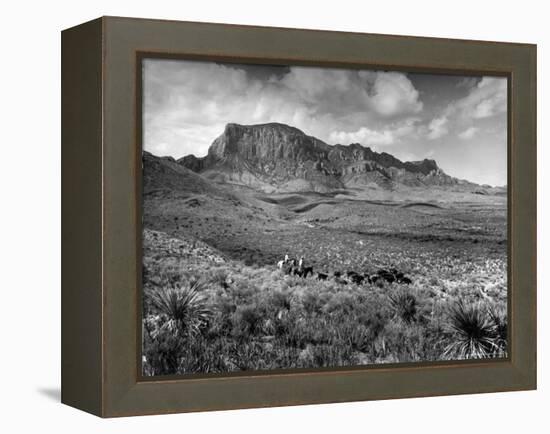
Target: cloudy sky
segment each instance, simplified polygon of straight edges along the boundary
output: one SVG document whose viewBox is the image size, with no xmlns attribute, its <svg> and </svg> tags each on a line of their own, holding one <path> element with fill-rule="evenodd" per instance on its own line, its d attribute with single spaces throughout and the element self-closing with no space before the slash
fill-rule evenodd
<svg viewBox="0 0 550 434">
<path fill-rule="evenodd" d="M 157 155 L 170 155 L 177 158 L 190 154 L 205 156 L 213 140 L 222 133 L 226 123 L 253 124 L 271 122 L 279 122 L 291 125 L 330 144 L 358 142 L 379 152 L 385 151 L 403 160 L 435 159 L 447 174 L 479 183 L 506 185 L 506 123 L 507 87 L 505 78 L 417 74 L 388 71 L 354 70 L 285 66 L 268 66 L 157 59 L 146 59 L 143 63 L 143 141 L 145 149 Z"/>
</svg>

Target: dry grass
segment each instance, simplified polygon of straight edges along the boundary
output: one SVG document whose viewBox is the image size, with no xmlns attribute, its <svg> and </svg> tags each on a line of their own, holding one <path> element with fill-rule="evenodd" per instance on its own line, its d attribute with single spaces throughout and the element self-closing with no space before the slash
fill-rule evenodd
<svg viewBox="0 0 550 434">
<path fill-rule="evenodd" d="M 447 204 L 440 208 L 346 201 L 336 205 L 327 204 L 327 198 L 313 198 L 323 203 L 297 214 L 292 209 L 312 203 L 309 197 L 273 196 L 271 201 L 253 199 L 250 193 L 240 192 L 239 200 L 194 194 L 192 207 L 188 197 L 149 195 L 144 200 L 144 224 L 147 229 L 144 241 L 144 259 L 143 368 L 146 375 L 223 372 L 283 368 L 308 368 L 402 362 L 434 361 L 452 358 L 502 357 L 506 355 L 507 317 L 506 207 L 498 204 Z M 339 284 L 333 280 L 322 281 L 282 275 L 273 265 L 287 253 L 297 257 L 304 255 L 316 272 L 350 271 L 369 274 L 380 268 L 396 267 L 413 281 L 409 286 L 379 281 L 374 285 Z M 198 279 L 205 283 L 196 290 L 208 314 L 194 333 L 168 333 L 170 316 L 155 300 L 155 294 L 168 294 L 185 288 Z"/>
<path fill-rule="evenodd" d="M 284 368 L 308 368 L 398 362 L 434 361 L 451 358 L 499 357 L 505 352 L 506 335 L 497 343 L 495 332 L 498 319 L 502 331 L 505 326 L 505 302 L 493 302 L 490 309 L 478 301 L 480 307 L 474 313 L 463 307 L 472 304 L 465 297 L 457 297 L 450 288 L 433 297 L 433 287 L 443 284 L 438 280 L 426 285 L 416 283 L 409 288 L 395 284 L 373 285 L 342 285 L 335 282 L 287 276 L 270 267 L 247 266 L 237 260 L 224 263 L 205 262 L 201 264 L 167 267 L 161 259 L 145 258 L 149 275 L 157 276 L 154 283 L 146 277 L 144 312 L 144 373 L 151 375 L 222 372 Z M 206 314 L 198 321 L 194 309 L 183 309 L 189 298 L 183 295 L 166 303 L 157 301 L 160 293 L 174 298 L 181 287 L 193 288 L 194 300 L 200 300 L 198 311 Z M 194 333 L 172 333 L 166 325 L 172 319 L 178 321 L 182 319 L 201 325 L 192 327 Z M 491 333 L 491 344 L 487 344 L 480 334 L 480 342 L 458 346 L 475 333 L 475 326 Z M 500 354 L 493 345 L 500 345 Z M 193 286 L 199 280 L 202 284 Z"/>
</svg>

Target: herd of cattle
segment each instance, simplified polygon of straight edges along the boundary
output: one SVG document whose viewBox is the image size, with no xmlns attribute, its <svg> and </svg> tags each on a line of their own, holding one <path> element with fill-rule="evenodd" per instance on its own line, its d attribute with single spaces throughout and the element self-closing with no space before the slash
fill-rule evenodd
<svg viewBox="0 0 550 434">
<path fill-rule="evenodd" d="M 303 258 L 298 260 L 289 258 L 286 255 L 285 259 L 278 262 L 277 267 L 287 275 L 294 275 L 305 278 L 310 275 L 315 277 L 319 280 L 327 280 L 331 278 L 339 284 L 344 284 L 353 283 L 359 285 L 367 283 L 374 284 L 380 281 L 385 281 L 389 283 L 407 284 L 411 284 L 412 280 L 403 273 L 394 268 L 384 269 L 380 269 L 373 273 L 361 273 L 351 270 L 345 272 L 335 271 L 331 275 L 326 273 L 319 272 L 315 273 L 312 266 L 305 266 Z"/>
</svg>

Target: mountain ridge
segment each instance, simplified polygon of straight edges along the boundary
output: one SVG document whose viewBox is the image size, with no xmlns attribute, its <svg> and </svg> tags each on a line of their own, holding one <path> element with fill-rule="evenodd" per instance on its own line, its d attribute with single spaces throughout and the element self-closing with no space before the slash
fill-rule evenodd
<svg viewBox="0 0 550 434">
<path fill-rule="evenodd" d="M 187 155 L 175 161 L 181 165 L 214 181 L 234 183 L 269 192 L 311 191 L 326 192 L 348 188 L 375 188 L 392 190 L 415 187 L 424 188 L 438 187 L 443 188 L 457 188 L 461 190 L 474 190 L 482 187 L 477 184 L 450 176 L 443 171 L 432 158 L 415 161 L 403 161 L 386 152 L 379 153 L 358 143 L 331 145 L 292 126 L 280 123 L 270 123 L 251 125 L 227 123 L 222 134 L 213 141 L 205 157 Z"/>
</svg>

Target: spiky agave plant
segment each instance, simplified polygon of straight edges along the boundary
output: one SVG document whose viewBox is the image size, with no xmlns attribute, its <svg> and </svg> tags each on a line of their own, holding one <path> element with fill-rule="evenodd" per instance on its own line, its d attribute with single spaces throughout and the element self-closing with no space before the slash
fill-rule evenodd
<svg viewBox="0 0 550 434">
<path fill-rule="evenodd" d="M 448 359 L 458 359 L 485 358 L 493 356 L 497 349 L 495 328 L 487 309 L 480 303 L 466 305 L 462 300 L 460 300 L 449 308 L 449 322 L 448 327 L 451 334 L 452 342 L 444 349 L 444 357 Z"/>
<path fill-rule="evenodd" d="M 166 316 L 166 321 L 162 327 L 179 337 L 183 337 L 195 334 L 205 325 L 207 324 L 212 314 L 201 291 L 206 284 L 204 281 L 196 280 L 191 280 L 187 285 L 179 288 L 163 288 L 154 292 L 150 296 L 152 305 L 157 309 L 160 314 Z"/>
<path fill-rule="evenodd" d="M 507 339 L 508 335 L 507 326 L 507 311 L 505 307 L 496 305 L 497 304 L 491 304 L 488 308 L 488 313 L 491 319 L 494 328 L 495 336 L 495 342 L 497 349 L 497 356 L 502 357 L 507 357 Z"/>
<path fill-rule="evenodd" d="M 155 312 L 143 319 L 144 333 L 143 349 L 145 360 L 143 367 L 144 372 L 151 372 L 155 375 L 175 374 L 180 371 L 183 358 L 190 345 L 201 328 L 207 324 L 212 314 L 201 291 L 207 283 L 195 279 L 187 281 L 185 285 L 179 288 L 163 287 L 154 291 L 146 292 L 148 301 Z"/>
<path fill-rule="evenodd" d="M 407 291 L 397 291 L 396 293 L 388 295 L 389 300 L 390 304 L 394 311 L 396 316 L 400 317 L 404 322 L 409 323 L 413 322 L 416 318 L 417 312 L 418 302 L 415 296 L 411 293 Z"/>
</svg>

